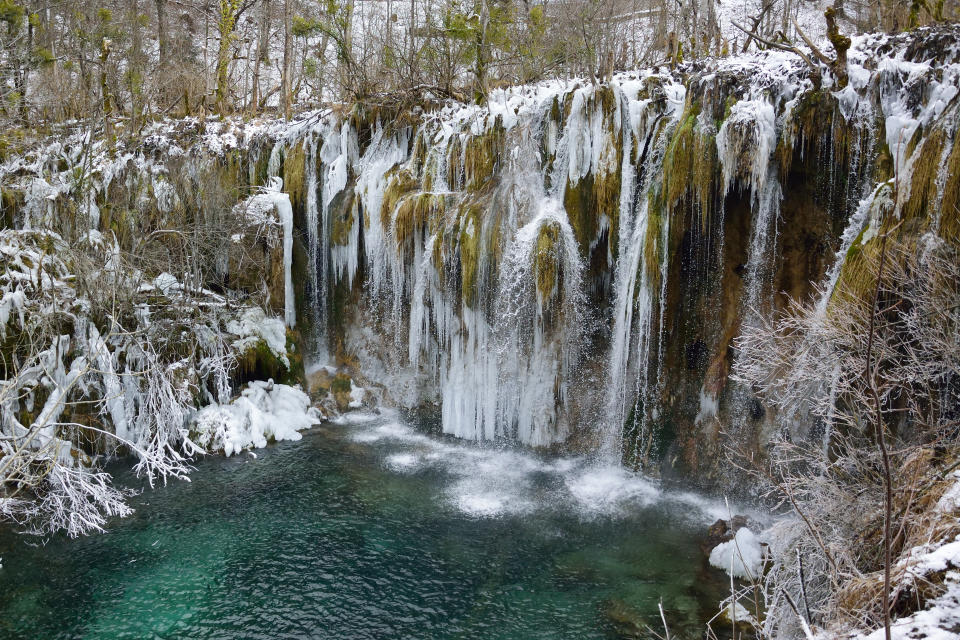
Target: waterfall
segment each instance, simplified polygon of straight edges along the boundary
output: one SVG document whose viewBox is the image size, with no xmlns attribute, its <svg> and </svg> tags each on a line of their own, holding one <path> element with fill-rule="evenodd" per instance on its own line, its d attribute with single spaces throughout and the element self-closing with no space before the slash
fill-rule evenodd
<svg viewBox="0 0 960 640">
<path fill-rule="evenodd" d="M 134 238 L 156 221 L 204 205 L 187 185 L 242 180 L 244 189 L 284 176 L 289 197 L 275 197 L 283 233 L 284 316 L 291 327 L 296 320 L 293 302 L 301 303 L 301 331 L 315 330 L 308 366 L 337 363 L 377 384 L 400 406 L 436 412 L 443 433 L 473 440 L 512 440 L 540 447 L 565 442 L 599 450 L 607 459 L 640 461 L 674 442 L 692 443 L 762 421 L 748 415 L 747 390 L 727 385 L 738 333 L 781 309 L 788 295 L 809 296 L 819 284 L 823 314 L 850 258 L 879 233 L 891 212 L 913 221 L 931 215 L 930 232 L 951 231 L 955 188 L 956 62 L 934 73 L 899 49 L 872 69 L 863 68 L 864 55 L 851 53 L 849 86 L 816 88 L 804 63 L 780 53 L 697 61 L 679 69 L 618 73 L 605 84 L 573 80 L 494 90 L 485 105 L 447 103 L 400 114 L 374 109 L 323 109 L 295 121 L 208 122 L 189 151 L 179 133 L 156 125 L 149 159 L 136 150 L 92 163 L 93 192 L 75 195 L 61 161 L 76 169 L 80 157 L 63 144 L 49 146 L 43 161 L 0 170 L 17 179 L 17 195 L 4 190 L 2 208 L 14 207 L 20 227 L 63 224 L 65 237 L 92 224 Z M 260 237 L 242 250 L 279 271 L 279 246 L 263 247 Z M 224 258 L 226 284 L 257 295 L 259 283 L 226 274 L 240 260 Z M 302 273 L 306 300 L 292 301 L 294 273 Z M 785 256 L 807 255 L 800 240 L 811 243 L 808 264 L 786 264 Z M 272 271 L 265 289 L 279 293 L 280 273 Z M 850 51 L 881 45 L 857 40 Z"/>
<path fill-rule="evenodd" d="M 638 429 L 640 442 L 648 437 L 648 418 L 654 412 L 656 373 L 650 371 L 653 337 L 655 295 L 653 284 L 655 276 L 661 280 L 660 301 L 664 299 L 667 277 L 669 221 L 663 225 L 655 246 L 660 252 L 655 258 L 659 273 L 652 275 L 647 254 L 651 207 L 649 194 L 659 180 L 666 144 L 682 112 L 685 91 L 682 85 L 669 85 L 664 89 L 668 99 L 666 113 L 649 113 L 650 100 L 628 100 L 627 105 L 631 133 L 642 145 L 637 157 L 647 156 L 643 167 L 635 167 L 628 162 L 633 144 L 625 140 L 620 216 L 621 254 L 616 266 L 614 286 L 615 296 L 612 334 L 608 359 L 607 427 L 603 445 L 606 455 L 622 459 L 622 432 L 631 414 L 639 409 L 640 415 L 634 415 L 633 423 Z M 662 359 L 663 309 L 662 303 L 656 343 L 658 366 Z M 635 200 L 632 192 L 639 170 L 641 187 Z"/>
<path fill-rule="evenodd" d="M 722 193 L 724 197 L 738 181 L 749 187 L 754 214 L 747 256 L 744 305 L 748 317 L 761 310 L 762 296 L 769 292 L 768 268 L 774 261 L 776 249 L 776 228 L 783 194 L 772 165 L 772 156 L 777 144 L 777 129 L 774 105 L 763 96 L 753 96 L 749 99 L 737 101 L 717 133 L 716 142 L 723 182 Z"/>
<path fill-rule="evenodd" d="M 310 129 L 304 142 L 305 150 L 305 167 L 306 191 L 305 206 L 306 210 L 307 254 L 308 262 L 307 266 L 309 306 L 311 313 L 319 351 L 324 343 L 325 332 L 323 327 L 325 303 L 327 298 L 326 286 L 321 287 L 321 278 L 326 285 L 326 263 L 328 252 L 325 246 L 321 259 L 320 237 L 327 238 L 326 225 L 321 235 L 321 219 L 318 211 L 317 192 L 317 134 Z M 324 357 L 317 353 L 313 356 L 319 360 Z"/>
</svg>

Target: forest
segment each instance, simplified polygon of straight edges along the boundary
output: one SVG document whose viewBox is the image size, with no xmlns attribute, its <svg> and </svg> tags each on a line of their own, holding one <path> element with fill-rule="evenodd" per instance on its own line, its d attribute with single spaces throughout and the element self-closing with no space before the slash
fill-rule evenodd
<svg viewBox="0 0 960 640">
<path fill-rule="evenodd" d="M 51 2 L 34 5 L 5 0 L 0 9 L 2 29 L 2 117 L 16 126 L 44 126 L 71 120 L 122 122 L 131 135 L 156 118 L 214 114 L 282 113 L 289 120 L 292 111 L 334 102 L 384 104 L 452 99 L 483 102 L 492 88 L 574 76 L 602 81 L 616 71 L 729 55 L 759 48 L 790 48 L 824 35 L 827 27 L 819 0 L 666 1 L 642 0 L 605 0 L 549 2 L 466 2 L 369 0 L 317 2 L 255 0 L 211 2 L 161 0 L 118 3 Z M 839 36 L 870 31 L 894 32 L 957 19 L 957 4 L 946 0 L 892 1 L 847 0 L 830 4 Z"/>
</svg>

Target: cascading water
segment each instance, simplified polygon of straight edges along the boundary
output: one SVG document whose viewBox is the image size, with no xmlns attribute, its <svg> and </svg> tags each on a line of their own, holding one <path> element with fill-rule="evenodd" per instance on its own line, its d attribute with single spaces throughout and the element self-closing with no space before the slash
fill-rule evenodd
<svg viewBox="0 0 960 640">
<path fill-rule="evenodd" d="M 270 305 L 293 325 L 293 301 L 301 305 L 300 330 L 313 329 L 318 348 L 307 365 L 337 362 L 383 388 L 402 407 L 434 410 L 445 433 L 475 440 L 510 439 L 537 446 L 565 442 L 631 462 L 665 453 L 672 442 L 692 467 L 704 462 L 691 452 L 719 432 L 736 404 L 727 382 L 738 333 L 752 321 L 747 309 L 769 318 L 790 297 L 808 296 L 819 282 L 825 291 L 818 304 L 826 311 L 831 291 L 844 281 L 845 264 L 876 232 L 890 209 L 921 219 L 929 208 L 936 233 L 949 233 L 954 197 L 957 62 L 946 62 L 935 72 L 904 45 L 874 69 L 863 65 L 881 44 L 864 39 L 850 48 L 849 85 L 814 84 L 804 63 L 782 51 L 699 62 L 676 70 L 618 74 L 604 84 L 560 82 L 495 91 L 486 105 L 450 105 L 395 119 L 365 111 L 320 111 L 294 123 L 209 122 L 197 135 L 202 151 L 187 153 L 159 123 L 150 135 L 155 157 L 113 157 L 98 147 L 91 179 L 100 191 L 85 203 L 77 221 L 61 214 L 70 183 L 50 168 L 77 160 L 63 145 L 50 149 L 48 162 L 11 168 L 24 174 L 17 223 L 24 227 L 62 218 L 79 227 L 106 225 L 104 204 L 126 189 L 129 201 L 112 211 L 148 209 L 147 221 L 200 205 L 183 186 L 205 179 L 247 179 L 250 192 L 281 176 L 290 199 L 274 205 L 284 229 L 283 261 L 293 272 L 278 274 L 279 256 L 271 252 Z M 307 295 L 289 302 L 293 284 Z"/>
</svg>

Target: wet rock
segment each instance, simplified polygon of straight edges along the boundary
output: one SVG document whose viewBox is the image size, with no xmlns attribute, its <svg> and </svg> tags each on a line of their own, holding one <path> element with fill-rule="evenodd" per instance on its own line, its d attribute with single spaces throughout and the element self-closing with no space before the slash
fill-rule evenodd
<svg viewBox="0 0 960 640">
<path fill-rule="evenodd" d="M 701 544 L 701 549 L 707 557 L 712 550 L 720 544 L 732 540 L 739 529 L 745 527 L 755 531 L 759 530 L 759 526 L 744 515 L 733 515 L 730 520 L 719 519 L 708 528 L 706 537 Z"/>
<path fill-rule="evenodd" d="M 637 611 L 623 600 L 615 598 L 604 603 L 603 614 L 613 625 L 619 637 L 628 638 L 639 638 L 648 637 L 650 628 L 648 621 Z"/>
</svg>

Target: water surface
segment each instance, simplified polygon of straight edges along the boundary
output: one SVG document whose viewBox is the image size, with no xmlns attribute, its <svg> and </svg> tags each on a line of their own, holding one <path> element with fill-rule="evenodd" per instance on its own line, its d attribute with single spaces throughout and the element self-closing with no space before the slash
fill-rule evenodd
<svg viewBox="0 0 960 640">
<path fill-rule="evenodd" d="M 227 459 L 212 456 L 199 462 L 190 482 L 176 481 L 133 498 L 134 516 L 111 521 L 109 532 L 76 540 L 54 537 L 43 547 L 28 547 L 26 538 L 0 530 L 0 638 L 366 638 L 483 639 L 652 637 L 644 625 L 662 631 L 657 605 L 662 600 L 674 637 L 699 636 L 727 587 L 723 575 L 707 567 L 698 543 L 707 525 L 724 513 L 719 505 L 690 494 L 663 492 L 643 478 L 612 467 L 597 466 L 586 459 L 544 457 L 507 448 L 481 447 L 424 436 L 390 413 L 321 426 L 295 441 Z M 138 481 L 118 470 L 118 481 L 139 487 Z"/>
</svg>

